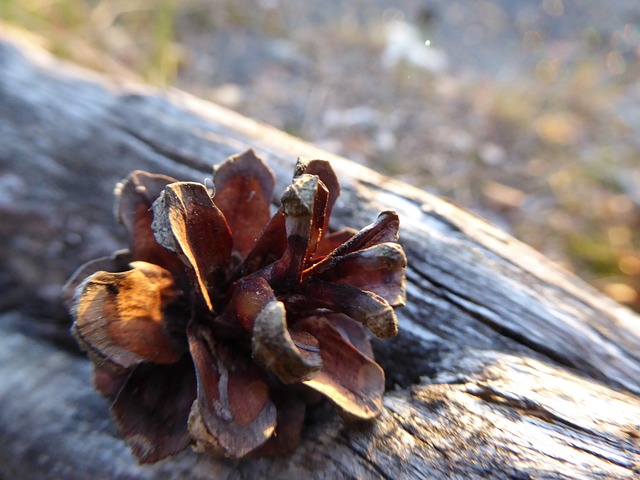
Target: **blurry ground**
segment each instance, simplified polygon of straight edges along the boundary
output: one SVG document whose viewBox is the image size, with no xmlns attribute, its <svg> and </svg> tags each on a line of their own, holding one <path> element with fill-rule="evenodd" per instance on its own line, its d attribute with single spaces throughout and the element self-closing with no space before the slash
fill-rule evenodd
<svg viewBox="0 0 640 480">
<path fill-rule="evenodd" d="M 582 276 L 620 301 L 639 307 L 640 269 L 640 1 L 587 2 L 576 0 L 326 0 L 319 2 L 272 0 L 151 0 L 132 2 L 125 0 L 0 0 L 0 17 L 9 24 L 22 26 L 46 38 L 50 49 L 61 55 L 111 73 L 136 75 L 159 85 L 174 85 L 285 130 L 335 152 L 440 195 L 482 215 Z"/>
</svg>

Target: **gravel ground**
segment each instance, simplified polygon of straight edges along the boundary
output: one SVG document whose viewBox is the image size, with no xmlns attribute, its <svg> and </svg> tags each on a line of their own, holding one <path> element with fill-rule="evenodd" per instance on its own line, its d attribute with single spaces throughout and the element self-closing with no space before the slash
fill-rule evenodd
<svg viewBox="0 0 640 480">
<path fill-rule="evenodd" d="M 320 2 L 270 0 L 146 0 L 133 4 L 120 0 L 4 0 L 0 5 L 0 17 L 45 33 L 56 53 L 120 75 L 131 72 L 152 81 L 178 87 L 285 130 L 346 157 L 440 195 L 482 215 L 629 305 L 640 307 L 640 161 L 640 2 L 634 0 L 602 2 L 571 0 L 327 0 Z"/>
<path fill-rule="evenodd" d="M 442 0 L 290 2 L 217 1 L 215 10 L 203 3 L 180 15 L 177 40 L 185 52 L 176 85 L 276 126 L 347 157 L 441 195 L 488 218 L 624 302 L 636 305 L 640 286 L 640 240 L 637 227 L 640 219 L 640 4 L 635 0 L 605 2 L 506 0 L 454 2 Z"/>
</svg>

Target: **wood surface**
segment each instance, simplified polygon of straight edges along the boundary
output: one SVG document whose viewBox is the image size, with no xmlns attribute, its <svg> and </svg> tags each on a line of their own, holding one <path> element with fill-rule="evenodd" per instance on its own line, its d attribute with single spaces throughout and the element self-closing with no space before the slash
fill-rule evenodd
<svg viewBox="0 0 640 480">
<path fill-rule="evenodd" d="M 4 35 L 0 47 L 0 478 L 61 479 L 240 478 L 373 479 L 437 478 L 639 478 L 640 465 L 640 318 L 499 229 L 439 198 L 386 177 L 233 112 L 178 91 L 163 91 L 106 78 L 55 59 L 37 47 Z M 289 457 L 230 462 L 187 451 L 151 466 L 139 466 L 110 422 L 107 403 L 91 387 L 89 361 L 77 349 L 67 330 L 71 322 L 60 300 L 61 287 L 75 268 L 85 261 L 125 246 L 123 231 L 113 218 L 113 187 L 134 168 L 200 182 L 211 173 L 211 165 L 251 147 L 277 172 L 277 197 L 289 181 L 297 156 L 331 159 L 344 189 L 334 211 L 331 227 L 361 227 L 373 221 L 380 210 L 394 209 L 401 215 L 401 242 L 407 254 L 408 306 L 398 311 L 401 332 L 395 340 L 374 342 L 376 357 L 387 373 L 386 411 L 378 421 L 355 427 L 345 426 L 330 407 L 319 407 L 310 414 L 299 449 Z"/>
</svg>

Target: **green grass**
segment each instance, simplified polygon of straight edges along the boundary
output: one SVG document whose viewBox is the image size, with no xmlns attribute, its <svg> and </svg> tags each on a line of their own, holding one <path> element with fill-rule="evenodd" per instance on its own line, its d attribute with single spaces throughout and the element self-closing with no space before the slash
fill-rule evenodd
<svg viewBox="0 0 640 480">
<path fill-rule="evenodd" d="M 88 66 L 95 69 L 120 72 L 127 71 L 155 85 L 171 85 L 177 76 L 180 50 L 175 40 L 175 23 L 178 11 L 178 0 L 152 0 L 131 2 L 123 0 L 88 1 L 84 0 L 0 0 L 0 19 L 7 24 L 24 29 L 41 37 L 50 51 L 59 56 Z"/>
<path fill-rule="evenodd" d="M 161 86 L 180 85 L 205 97 L 216 85 L 213 76 L 222 71 L 224 80 L 245 94 L 233 107 L 257 120 L 280 121 L 279 127 L 310 140 L 332 140 L 348 158 L 364 158 L 376 170 L 404 178 L 420 187 L 447 195 L 463 207 L 493 209 L 520 239 L 570 266 L 581 276 L 596 284 L 607 279 L 640 291 L 640 209 L 628 199 L 620 180 L 627 170 L 637 169 L 637 150 L 627 137 L 638 132 L 611 107 L 625 101 L 627 91 L 640 75 L 640 45 L 636 57 L 628 55 L 623 69 L 615 63 L 615 50 L 593 30 L 584 31 L 572 55 L 560 59 L 554 51 L 542 56 L 543 38 L 525 38 L 539 62 L 514 81 L 477 76 L 470 80 L 426 73 L 401 63 L 389 72 L 380 67 L 379 58 L 384 46 L 384 19 L 374 14 L 367 18 L 359 6 L 323 11 L 320 19 L 312 16 L 311 2 L 281 2 L 269 9 L 247 0 L 0 0 L 0 19 L 5 24 L 33 32 L 54 54 L 97 70 L 134 77 Z M 380 114 L 384 128 L 399 140 L 390 151 L 377 151 L 373 140 L 381 125 L 328 130 L 322 119 L 326 108 L 342 109 L 363 105 Z M 204 40 L 210 50 L 227 47 L 219 39 L 234 39 L 233 61 L 246 74 L 233 78 L 234 64 L 197 69 L 198 53 L 185 52 L 182 41 Z M 265 44 L 274 39 L 292 43 L 305 61 L 289 64 L 251 54 L 251 41 Z M 493 182 L 511 187 L 522 194 L 522 204 L 492 206 L 485 187 Z M 497 166 L 486 162 L 481 154 L 487 145 L 499 146 L 505 157 Z M 326 89 L 322 102 L 301 122 L 311 91 Z M 466 147 L 456 151 L 454 144 L 461 132 L 472 138 Z M 275 76 L 295 88 L 274 88 L 274 81 L 260 81 Z M 265 73 L 249 68 L 264 62 L 272 69 Z"/>
</svg>

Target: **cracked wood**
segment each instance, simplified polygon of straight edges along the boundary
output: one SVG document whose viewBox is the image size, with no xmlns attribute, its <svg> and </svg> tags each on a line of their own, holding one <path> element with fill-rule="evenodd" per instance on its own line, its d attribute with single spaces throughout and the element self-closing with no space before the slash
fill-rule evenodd
<svg viewBox="0 0 640 480">
<path fill-rule="evenodd" d="M 1 38 L 0 43 L 0 169 L 0 286 L 0 443 L 0 478 L 181 478 L 187 471 L 192 478 L 525 478 L 546 476 L 570 478 L 634 478 L 639 474 L 640 378 L 640 319 L 498 229 L 440 199 L 380 175 L 227 110 L 175 91 L 162 93 L 140 86 L 110 81 L 58 61 L 34 47 Z M 370 224 L 379 210 L 396 209 L 401 217 L 401 240 L 408 257 L 408 306 L 399 312 L 400 334 L 396 341 L 375 344 L 376 356 L 387 372 L 386 414 L 374 424 L 348 430 L 329 409 L 317 408 L 305 429 L 302 445 L 292 457 L 238 462 L 218 461 L 188 452 L 150 467 L 139 467 L 108 422 L 107 406 L 89 384 L 89 363 L 72 349 L 67 332 L 69 320 L 59 302 L 60 287 L 78 264 L 124 245 L 123 233 L 112 219 L 112 186 L 135 168 L 193 181 L 211 175 L 210 165 L 251 146 L 264 156 L 278 176 L 277 191 L 284 189 L 297 156 L 332 159 L 344 189 L 335 207 L 332 228 Z"/>
</svg>

